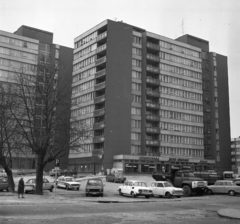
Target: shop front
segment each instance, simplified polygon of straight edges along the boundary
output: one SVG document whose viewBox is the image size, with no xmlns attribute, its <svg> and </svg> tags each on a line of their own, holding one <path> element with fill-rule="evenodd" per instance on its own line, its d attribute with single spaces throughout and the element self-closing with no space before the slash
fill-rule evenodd
<svg viewBox="0 0 240 224">
<path fill-rule="evenodd" d="M 192 171 L 196 171 L 215 170 L 215 161 L 213 160 L 207 160 L 191 158 L 179 158 L 165 157 L 143 156 L 121 155 L 116 155 L 112 158 L 114 159 L 113 166 L 113 168 L 119 168 L 123 169 L 123 172 L 128 173 L 151 173 L 155 171 L 156 172 L 169 172 L 172 166 L 178 167 L 181 169 L 191 169 Z"/>
</svg>

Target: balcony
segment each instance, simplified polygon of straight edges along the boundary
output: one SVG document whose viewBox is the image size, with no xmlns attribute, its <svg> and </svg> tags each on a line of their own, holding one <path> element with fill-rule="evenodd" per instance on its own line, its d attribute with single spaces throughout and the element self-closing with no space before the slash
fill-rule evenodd
<svg viewBox="0 0 240 224">
<path fill-rule="evenodd" d="M 95 110 L 94 113 L 95 118 L 97 116 L 101 116 L 105 114 L 105 109 L 103 108 L 104 109 Z"/>
<path fill-rule="evenodd" d="M 147 47 L 158 51 L 160 50 L 160 46 L 149 42 L 147 42 Z"/>
<path fill-rule="evenodd" d="M 160 129 L 159 128 L 147 127 L 146 128 L 146 132 L 151 133 L 155 133 L 159 134 L 160 133 Z"/>
<path fill-rule="evenodd" d="M 147 66 L 147 71 L 154 72 L 155 73 L 159 73 L 160 71 L 161 70 L 157 67 L 155 67 L 148 65 Z"/>
<path fill-rule="evenodd" d="M 160 92 L 159 91 L 155 91 L 150 89 L 147 89 L 146 94 L 150 96 L 156 97 L 160 97 Z"/>
<path fill-rule="evenodd" d="M 97 36 L 97 41 L 104 39 L 106 36 L 107 38 L 107 31 L 105 31 L 105 32 Z"/>
<path fill-rule="evenodd" d="M 107 46 L 108 45 L 104 44 L 100 46 L 99 46 L 96 51 L 96 53 L 98 53 L 102 51 L 106 50 Z"/>
<path fill-rule="evenodd" d="M 93 140 L 93 144 L 94 143 L 104 142 L 105 139 L 104 136 L 94 136 Z"/>
<path fill-rule="evenodd" d="M 95 104 L 104 102 L 105 100 L 105 95 L 104 95 L 94 98 L 94 102 Z"/>
<path fill-rule="evenodd" d="M 106 86 L 105 82 L 102 82 L 102 83 L 95 85 L 94 89 L 95 91 L 105 88 Z"/>
<path fill-rule="evenodd" d="M 146 120 L 155 121 L 160 121 L 160 116 L 154 115 L 149 115 L 151 114 L 147 115 L 149 114 L 146 115 Z"/>
<path fill-rule="evenodd" d="M 156 85 L 160 85 L 160 80 L 158 79 L 154 79 L 150 77 L 147 77 L 146 80 L 147 83 Z"/>
<path fill-rule="evenodd" d="M 105 126 L 104 122 L 100 122 L 98 123 L 94 123 L 93 128 L 95 129 L 93 130 L 103 129 Z"/>
<path fill-rule="evenodd" d="M 158 62 L 160 61 L 160 57 L 150 54 L 147 54 L 147 59 Z"/>
<path fill-rule="evenodd" d="M 146 105 L 146 107 L 156 109 L 160 109 L 160 105 L 155 103 L 151 103 L 147 102 Z"/>
<path fill-rule="evenodd" d="M 95 78 L 98 78 L 103 76 L 106 75 L 106 69 L 104 69 L 95 73 Z"/>
<path fill-rule="evenodd" d="M 97 149 L 93 149 L 92 152 L 92 156 L 97 156 L 105 154 L 104 153 L 104 148 L 101 148 Z"/>
<path fill-rule="evenodd" d="M 160 141 L 156 140 L 146 140 L 146 145 L 155 146 L 160 146 Z"/>
<path fill-rule="evenodd" d="M 106 57 L 106 56 L 99 59 L 95 62 L 96 67 L 97 66 L 101 64 L 106 62 Z"/>
</svg>

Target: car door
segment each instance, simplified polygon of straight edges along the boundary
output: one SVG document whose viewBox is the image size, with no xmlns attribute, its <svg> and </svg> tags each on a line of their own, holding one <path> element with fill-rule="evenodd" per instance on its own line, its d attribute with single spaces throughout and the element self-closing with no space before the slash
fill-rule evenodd
<svg viewBox="0 0 240 224">
<path fill-rule="evenodd" d="M 216 182 L 215 187 L 215 192 L 213 193 L 224 193 L 224 187 L 223 182 Z"/>
<path fill-rule="evenodd" d="M 128 185 L 127 187 L 126 185 L 126 194 L 130 194 L 132 190 L 132 189 L 134 186 L 133 187 L 133 182 L 129 182 Z"/>
<path fill-rule="evenodd" d="M 160 196 L 165 195 L 163 183 L 157 183 L 157 189 L 156 187 L 157 191 L 157 195 L 162 195 Z"/>
<path fill-rule="evenodd" d="M 45 177 L 43 180 L 43 190 L 45 190 L 49 189 L 49 182 Z"/>
<path fill-rule="evenodd" d="M 151 183 L 150 183 L 149 187 L 151 188 L 154 195 L 158 193 L 157 192 L 156 184 L 157 183 L 153 182 Z"/>
<path fill-rule="evenodd" d="M 121 191 L 124 195 L 126 192 L 126 187 L 128 184 L 128 182 L 125 182 L 121 187 Z"/>
</svg>

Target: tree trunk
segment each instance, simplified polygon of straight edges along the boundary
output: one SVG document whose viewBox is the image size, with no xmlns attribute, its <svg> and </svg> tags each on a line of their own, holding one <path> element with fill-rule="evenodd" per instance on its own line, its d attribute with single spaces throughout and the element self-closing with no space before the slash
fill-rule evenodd
<svg viewBox="0 0 240 224">
<path fill-rule="evenodd" d="M 40 195 L 44 194 L 43 193 L 43 172 L 44 168 L 43 161 L 44 158 L 40 155 L 38 155 L 37 160 L 36 176 L 36 185 L 35 194 Z"/>
<path fill-rule="evenodd" d="M 8 166 L 4 168 L 6 173 L 7 173 L 8 180 L 9 186 L 9 188 L 8 188 L 10 192 L 15 192 L 15 184 L 13 178 L 12 171 Z"/>
</svg>

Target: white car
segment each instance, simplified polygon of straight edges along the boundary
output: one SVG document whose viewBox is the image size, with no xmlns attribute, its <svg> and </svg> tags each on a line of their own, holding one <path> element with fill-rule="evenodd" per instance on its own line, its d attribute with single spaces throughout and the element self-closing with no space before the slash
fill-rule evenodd
<svg viewBox="0 0 240 224">
<path fill-rule="evenodd" d="M 125 183 L 119 187 L 118 192 L 119 190 L 119 195 L 129 195 L 133 198 L 137 197 L 138 196 L 145 196 L 146 198 L 153 197 L 153 193 L 151 189 L 148 186 L 147 188 L 147 184 L 144 182 L 136 180 L 127 180 L 129 181 L 125 181 Z"/>
<path fill-rule="evenodd" d="M 82 185 L 73 178 L 74 177 L 66 176 L 61 176 L 57 179 L 56 184 L 58 188 L 65 188 L 67 190 L 74 189 L 78 190 L 80 189 L 80 185 Z"/>
<path fill-rule="evenodd" d="M 25 193 L 32 192 L 34 192 L 36 187 L 36 179 L 34 178 L 29 179 L 25 184 L 25 188 L 24 189 Z M 50 190 L 48 191 L 52 192 L 54 187 L 54 183 L 52 182 L 48 182 L 50 181 L 45 178 L 43 178 L 43 190 Z"/>
<path fill-rule="evenodd" d="M 148 185 L 153 192 L 153 194 L 158 196 L 160 197 L 164 196 L 168 198 L 172 198 L 170 197 L 175 196 L 179 198 L 182 196 L 183 196 L 183 189 L 181 188 L 177 188 L 173 186 L 170 182 L 166 181 L 152 181 L 154 182 L 150 182 Z"/>
</svg>

